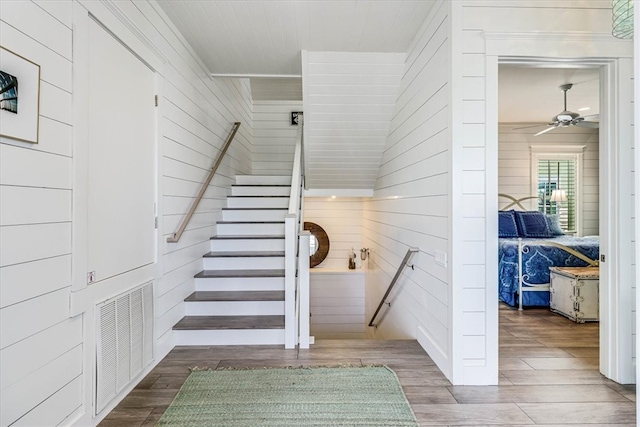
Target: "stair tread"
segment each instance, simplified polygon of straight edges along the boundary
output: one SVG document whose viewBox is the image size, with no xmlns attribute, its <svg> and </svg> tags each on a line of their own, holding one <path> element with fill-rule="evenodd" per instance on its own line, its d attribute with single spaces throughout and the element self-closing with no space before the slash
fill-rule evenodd
<svg viewBox="0 0 640 427">
<path fill-rule="evenodd" d="M 283 315 L 267 315 L 263 316 L 185 316 L 172 328 L 175 330 L 209 330 L 232 329 L 284 329 L 284 324 L 285 320 Z"/>
<path fill-rule="evenodd" d="M 264 239 L 283 239 L 286 237 L 283 235 L 222 235 L 220 236 L 214 236 L 209 239 L 214 240 L 243 240 Z"/>
<path fill-rule="evenodd" d="M 233 184 L 232 187 L 291 187 L 291 185 L 283 184 Z"/>
<path fill-rule="evenodd" d="M 285 251 L 239 251 L 235 252 L 231 251 L 219 251 L 221 252 L 214 251 L 216 252 L 209 252 L 202 256 L 209 258 L 213 258 L 218 257 L 222 258 L 231 257 L 285 257 Z"/>
<path fill-rule="evenodd" d="M 262 269 L 260 270 L 204 270 L 194 276 L 197 278 L 251 278 L 274 277 L 284 277 L 285 273 L 283 269 Z"/>
<path fill-rule="evenodd" d="M 288 198 L 291 196 L 285 195 L 235 195 L 230 195 L 226 197 L 229 198 Z"/>
<path fill-rule="evenodd" d="M 217 221 L 217 224 L 284 224 L 284 221 Z"/>
<path fill-rule="evenodd" d="M 266 301 L 284 301 L 285 297 L 284 291 L 196 291 L 184 300 L 187 301 Z"/>
<path fill-rule="evenodd" d="M 254 208 L 244 207 L 224 207 L 226 208 L 222 208 L 222 210 L 232 210 L 253 211 L 287 211 L 288 209 L 289 208 L 283 207 L 274 208 L 272 207 L 258 207 Z"/>
</svg>

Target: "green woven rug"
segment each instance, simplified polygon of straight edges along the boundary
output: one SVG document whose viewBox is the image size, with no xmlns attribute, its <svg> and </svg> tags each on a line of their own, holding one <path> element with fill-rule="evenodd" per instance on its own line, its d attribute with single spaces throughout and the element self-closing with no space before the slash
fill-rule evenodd
<svg viewBox="0 0 640 427">
<path fill-rule="evenodd" d="M 339 367 L 335 368 L 315 368 L 228 370 L 213 370 L 192 372 L 156 426 L 386 426 L 414 426 L 418 425 L 394 372 L 386 367 Z"/>
</svg>

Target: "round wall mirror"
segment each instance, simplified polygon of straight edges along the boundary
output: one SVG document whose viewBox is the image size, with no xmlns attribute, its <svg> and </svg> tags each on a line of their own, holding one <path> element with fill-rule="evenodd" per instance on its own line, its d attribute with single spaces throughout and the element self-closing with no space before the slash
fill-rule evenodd
<svg viewBox="0 0 640 427">
<path fill-rule="evenodd" d="M 330 245 L 329 239 L 327 234 L 323 228 L 317 224 L 312 222 L 304 222 L 304 230 L 308 230 L 311 234 L 310 243 L 310 267 L 314 267 L 320 264 L 326 257 L 329 251 Z"/>
</svg>

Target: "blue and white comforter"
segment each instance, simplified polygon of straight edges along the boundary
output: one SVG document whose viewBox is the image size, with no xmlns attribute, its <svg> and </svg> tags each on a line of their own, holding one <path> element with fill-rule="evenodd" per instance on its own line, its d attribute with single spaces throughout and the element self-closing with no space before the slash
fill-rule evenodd
<svg viewBox="0 0 640 427">
<path fill-rule="evenodd" d="M 587 266 L 586 262 L 557 247 L 544 243 L 551 241 L 567 246 L 594 260 L 599 259 L 599 237 L 584 237 L 560 236 L 553 238 L 543 238 L 537 239 L 529 238 L 523 239 L 523 244 L 530 248 L 529 253 L 523 253 L 523 273 L 529 276 L 526 281 L 533 284 L 545 284 L 550 282 L 549 266 L 563 266 L 578 267 Z M 511 306 L 516 306 L 518 302 L 518 239 L 513 238 L 507 239 L 499 239 L 499 298 Z M 549 306 L 549 292 L 523 292 L 523 306 Z"/>
</svg>

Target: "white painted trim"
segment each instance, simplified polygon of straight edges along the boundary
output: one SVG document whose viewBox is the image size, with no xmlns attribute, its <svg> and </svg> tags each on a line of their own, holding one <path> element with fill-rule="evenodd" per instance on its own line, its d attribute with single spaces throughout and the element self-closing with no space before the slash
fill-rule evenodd
<svg viewBox="0 0 640 427">
<path fill-rule="evenodd" d="M 635 277 L 636 289 L 640 281 L 640 245 L 637 243 L 640 242 L 640 231 L 637 226 L 635 229 L 635 244 L 636 266 Z M 640 82 L 640 42 L 634 44 L 634 82 Z M 639 42 L 640 40 L 640 13 L 636 12 L 634 16 L 634 39 Z M 635 330 L 640 332 L 640 318 L 637 314 L 640 303 L 640 295 L 636 290 L 636 324 Z M 634 84 L 634 106 L 640 105 L 640 84 Z M 640 108 L 636 107 L 634 113 L 634 124 L 640 123 Z M 636 424 L 640 416 L 640 400 L 636 398 Z M 635 126 L 634 131 L 635 141 L 640 141 L 640 126 Z M 640 212 L 640 198 L 635 196 L 635 213 Z M 636 147 L 635 152 L 635 164 L 640 165 L 640 151 Z M 635 173 L 635 189 L 640 188 L 640 174 Z M 636 383 L 640 383 L 640 370 L 636 361 Z M 636 360 L 640 352 L 640 343 L 636 338 L 636 349 L 635 347 Z M 640 0 L 635 0 L 634 5 L 635 11 L 640 10 Z"/>
<path fill-rule="evenodd" d="M 487 40 L 502 40 L 511 42 L 524 40 L 528 41 L 537 40 L 544 40 L 562 42 L 572 41 L 589 42 L 608 42 L 617 40 L 610 34 L 601 34 L 588 32 L 576 31 L 558 32 L 560 31 L 537 31 L 535 32 L 484 32 L 483 37 Z"/>
<path fill-rule="evenodd" d="M 303 76 L 300 74 L 235 74 L 215 73 L 211 73 L 209 77 L 216 78 L 300 78 Z"/>
<path fill-rule="evenodd" d="M 620 288 L 611 284 L 630 283 L 630 276 L 619 268 L 624 265 L 619 258 L 632 255 L 616 253 L 620 245 L 619 239 L 633 229 L 631 210 L 621 213 L 615 196 L 620 190 L 616 185 L 632 185 L 624 182 L 626 177 L 612 175 L 613 179 L 609 180 L 607 174 L 613 174 L 620 170 L 618 160 L 624 160 L 624 156 L 617 157 L 617 150 L 610 160 L 610 167 L 601 170 L 600 195 L 609 198 L 600 203 L 601 235 L 608 237 L 601 240 L 601 253 L 608 250 L 607 257 L 617 263 L 618 269 L 609 268 L 609 264 L 601 263 L 600 342 L 601 355 L 600 366 L 602 374 L 618 382 L 628 383 L 633 381 L 631 358 L 623 355 L 630 355 L 632 323 L 630 318 L 631 312 L 631 295 L 620 295 Z M 502 61 L 501 50 L 506 63 L 513 63 L 514 58 L 518 58 L 518 63 L 527 64 L 572 66 L 573 64 L 583 66 L 593 65 L 602 67 L 601 96 L 600 165 L 604 163 L 610 154 L 603 156 L 603 147 L 613 150 L 621 149 L 618 142 L 631 140 L 631 130 L 618 125 L 608 126 L 608 117 L 616 117 L 616 125 L 621 122 L 620 115 L 625 113 L 618 110 L 619 98 L 618 92 L 621 79 L 620 61 L 627 61 L 628 55 L 620 55 L 622 59 L 615 56 L 620 50 L 607 50 L 608 46 L 588 45 L 588 51 L 573 50 L 570 55 L 582 59 L 526 57 L 527 52 L 522 50 L 522 41 L 509 42 L 511 47 L 517 46 L 522 57 L 513 56 L 511 48 L 503 46 L 487 46 L 487 57 L 490 51 Z M 497 83 L 498 76 L 494 69 L 487 68 L 486 85 Z M 487 98 L 486 111 L 497 111 L 497 101 Z M 487 251 L 493 250 L 497 235 L 487 241 Z M 594 52 L 600 52 L 612 56 L 588 57 Z M 631 265 L 630 261 L 625 270 L 630 270 Z M 535 36 L 530 42 L 535 44 Z M 497 151 L 491 155 L 497 156 Z M 608 210 L 608 215 L 602 215 Z"/>
<path fill-rule="evenodd" d="M 485 384 L 497 385 L 499 378 L 499 335 L 498 331 L 499 325 L 498 285 L 498 268 L 485 268 L 486 290 L 485 294 L 486 338 L 486 361 L 487 371 L 483 380 Z M 485 241 L 487 245 L 485 260 L 487 266 L 498 266 L 498 243 L 492 237 L 498 235 L 498 217 L 497 213 L 499 201 L 499 178 L 497 173 L 485 173 L 486 188 L 485 203 Z M 498 171 L 498 156 L 492 154 L 498 152 L 498 139 L 499 129 L 498 110 L 487 109 L 485 119 L 485 163 L 487 172 L 493 170 Z M 485 99 L 487 103 L 492 102 L 497 104 L 498 100 L 498 80 L 485 81 Z M 485 75 L 498 74 L 498 57 L 487 57 L 485 64 Z M 470 379 L 465 372 L 465 383 L 482 384 L 474 381 L 475 375 Z"/>
<path fill-rule="evenodd" d="M 449 172 L 449 186 L 447 190 L 450 200 L 448 204 L 448 230 L 447 249 L 449 261 L 447 272 L 449 341 L 447 351 L 448 359 L 446 365 L 438 365 L 444 372 L 453 385 L 465 385 L 464 370 L 463 300 L 464 296 L 463 281 L 459 280 L 463 266 L 461 261 L 464 257 L 462 239 L 463 219 L 462 215 L 463 179 L 463 166 L 461 161 L 463 154 L 463 117 L 464 113 L 463 94 L 463 74 L 464 66 L 463 43 L 463 2 L 457 1 L 447 1 L 445 6 L 448 10 L 450 55 L 449 68 L 450 95 L 448 113 L 448 122 L 450 137 Z M 496 331 L 485 331 L 489 334 L 498 332 Z M 499 367 L 495 366 L 496 372 Z"/>
<path fill-rule="evenodd" d="M 334 196 L 339 197 L 373 197 L 374 193 L 374 189 L 305 189 L 304 192 L 304 197 L 330 197 Z"/>
<path fill-rule="evenodd" d="M 299 253 L 299 341 L 299 349 L 308 349 L 310 345 L 310 284 L 309 265 L 310 261 L 309 257 L 311 232 L 307 231 L 300 232 Z"/>
<path fill-rule="evenodd" d="M 573 154 L 583 154 L 586 148 L 586 145 L 542 145 L 544 146 L 536 145 L 530 145 L 531 153 L 540 155 Z"/>
</svg>

